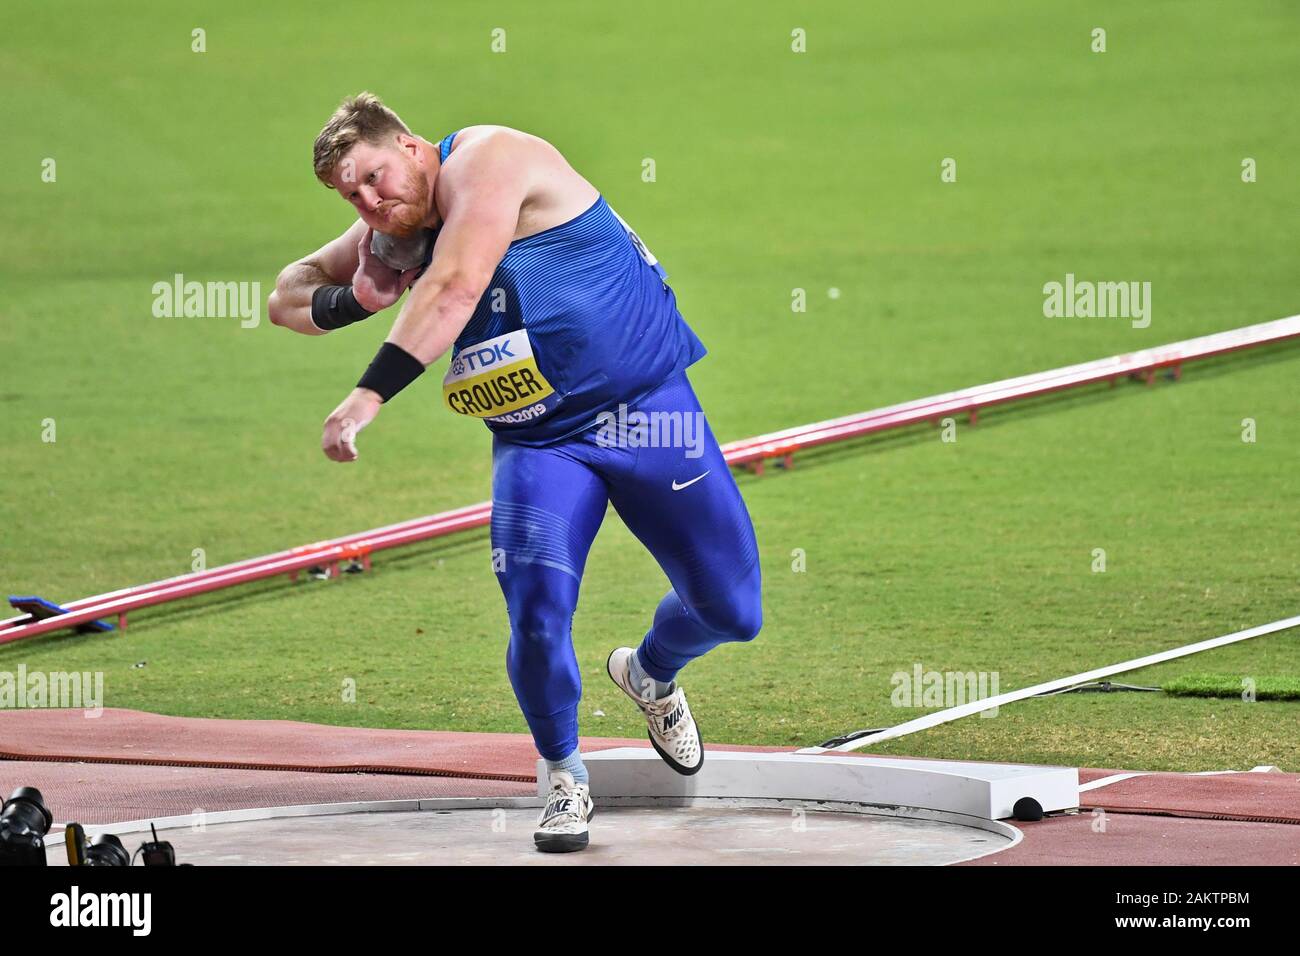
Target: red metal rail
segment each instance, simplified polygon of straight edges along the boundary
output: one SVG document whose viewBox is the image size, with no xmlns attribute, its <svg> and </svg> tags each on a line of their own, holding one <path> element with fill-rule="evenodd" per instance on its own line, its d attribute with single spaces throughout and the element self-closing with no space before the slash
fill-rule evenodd
<svg viewBox="0 0 1300 956">
<path fill-rule="evenodd" d="M 721 447 L 729 465 L 747 465 L 760 474 L 765 460 L 780 457 L 788 467 L 795 451 L 966 413 L 974 423 L 979 409 L 1103 381 L 1116 382 L 1120 377 L 1143 375 L 1149 384 L 1160 369 L 1171 368 L 1177 377 L 1183 363 L 1236 351 L 1300 338 L 1300 315 L 1135 352 L 997 382 L 733 442 Z M 68 613 L 38 621 L 26 614 L 0 621 L 0 644 L 116 615 L 123 626 L 129 611 L 285 573 L 295 576 L 302 569 L 325 564 L 335 573 L 341 560 L 359 561 L 369 568 L 371 553 L 485 525 L 490 521 L 491 505 L 485 502 L 205 570 L 81 599 L 64 605 Z"/>
<path fill-rule="evenodd" d="M 1142 374 L 1149 385 L 1158 371 L 1168 367 L 1180 376 L 1182 363 L 1300 337 L 1300 315 L 1125 354 L 983 385 L 735 442 L 727 446 L 729 463 L 742 464 L 785 455 L 796 450 L 965 413 L 975 420 L 979 409 L 1084 385 Z"/>
<path fill-rule="evenodd" d="M 370 551 L 378 550 L 371 545 L 374 540 L 392 540 L 387 536 L 418 529 L 432 529 L 439 534 L 440 528 L 449 527 L 454 531 L 487 523 L 490 501 L 401 522 L 367 531 L 318 542 L 197 572 L 192 572 L 165 579 L 76 600 L 63 605 L 70 612 L 98 606 L 103 617 L 118 614 L 120 621 L 131 607 L 104 609 L 105 605 L 120 599 L 166 590 L 171 586 L 194 585 L 209 579 L 224 578 L 253 568 L 270 565 L 289 559 L 304 559 L 296 567 L 279 569 L 295 576 L 299 568 L 316 566 L 345 559 L 361 560 L 368 568 Z M 0 644 L 9 631 L 32 620 L 30 615 L 24 614 L 0 621 Z M 94 618 L 73 619 L 61 615 L 58 619 L 60 626 L 71 626 Z M 461 526 L 454 524 L 461 519 L 476 518 L 481 516 L 483 520 Z M 256 578 L 243 578 L 233 583 L 242 583 Z"/>
<path fill-rule="evenodd" d="M 490 502 L 479 504 L 325 542 L 309 545 L 270 555 L 88 598 L 66 605 L 68 613 L 30 623 L 20 623 L 31 619 L 26 615 L 0 622 L 0 644 L 114 615 L 124 625 L 126 611 L 163 603 L 285 573 L 292 575 L 303 569 L 319 565 L 335 567 L 342 560 L 359 560 L 368 564 L 370 553 L 488 524 L 490 517 Z"/>
</svg>

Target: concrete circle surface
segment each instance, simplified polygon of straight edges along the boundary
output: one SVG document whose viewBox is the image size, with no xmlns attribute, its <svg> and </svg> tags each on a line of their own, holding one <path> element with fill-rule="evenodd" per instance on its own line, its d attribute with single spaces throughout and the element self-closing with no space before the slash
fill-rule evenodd
<svg viewBox="0 0 1300 956">
<path fill-rule="evenodd" d="M 1011 845 L 1012 840 L 1002 833 L 955 823 L 866 812 L 837 812 L 802 808 L 726 807 L 700 801 L 690 806 L 601 806 L 590 824 L 590 847 L 574 853 L 552 854 L 536 851 L 532 838 L 539 811 L 534 807 L 495 807 L 340 813 L 209 823 L 201 829 L 174 825 L 159 829 L 159 838 L 173 843 L 178 862 L 200 865 L 833 865 L 944 865 L 982 856 Z M 146 836 L 137 832 L 121 835 L 131 852 Z M 58 863 L 62 848 L 51 848 L 51 863 Z"/>
</svg>

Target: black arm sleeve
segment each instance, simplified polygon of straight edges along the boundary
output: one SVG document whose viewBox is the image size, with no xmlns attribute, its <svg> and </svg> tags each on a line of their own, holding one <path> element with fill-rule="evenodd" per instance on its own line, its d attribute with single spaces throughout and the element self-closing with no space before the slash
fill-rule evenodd
<svg viewBox="0 0 1300 956">
<path fill-rule="evenodd" d="M 422 374 L 425 370 L 424 364 L 400 347 L 389 342 L 384 342 L 359 382 L 358 387 L 370 389 L 378 393 L 385 403 Z"/>
<path fill-rule="evenodd" d="M 351 285 L 341 285 L 333 286 L 326 285 L 317 288 L 313 293 L 311 309 L 311 320 L 320 330 L 327 331 L 337 329 L 369 317 L 374 314 L 366 310 L 357 302 Z"/>
</svg>

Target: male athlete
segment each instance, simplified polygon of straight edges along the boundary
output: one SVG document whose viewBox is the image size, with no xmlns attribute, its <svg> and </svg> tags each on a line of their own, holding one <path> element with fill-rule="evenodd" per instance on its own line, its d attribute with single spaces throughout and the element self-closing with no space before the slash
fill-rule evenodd
<svg viewBox="0 0 1300 956">
<path fill-rule="evenodd" d="M 450 349 L 453 357 L 442 388 L 451 412 L 484 420 L 493 437 L 491 542 L 510 621 L 507 672 L 548 773 L 549 795 L 535 834 L 537 848 L 556 853 L 584 848 L 594 807 L 578 745 L 577 711 L 582 684 L 570 632 L 586 558 L 609 503 L 654 556 L 672 584 L 639 648 L 616 648 L 607 659 L 608 675 L 644 711 L 651 743 L 670 767 L 686 776 L 699 771 L 704 755 L 695 721 L 675 677 L 688 662 L 723 642 L 752 640 L 761 628 L 760 569 L 753 527 L 737 487 L 684 372 L 707 352 L 683 319 L 659 262 L 598 192 L 547 141 L 507 127 L 468 126 L 435 143 L 415 135 L 376 96 L 364 93 L 344 101 L 315 140 L 315 175 L 354 207 L 359 219 L 342 235 L 282 271 L 267 308 L 271 322 L 308 335 L 325 334 L 390 307 L 410 288 L 389 335 L 355 388 L 325 420 L 321 447 L 336 462 L 356 461 L 355 433 L 374 419 L 381 407 Z M 437 230 L 430 258 L 398 271 L 370 250 L 375 233 L 399 242 L 432 235 Z M 700 422 L 699 442 L 651 442 L 635 413 L 660 422 Z"/>
</svg>

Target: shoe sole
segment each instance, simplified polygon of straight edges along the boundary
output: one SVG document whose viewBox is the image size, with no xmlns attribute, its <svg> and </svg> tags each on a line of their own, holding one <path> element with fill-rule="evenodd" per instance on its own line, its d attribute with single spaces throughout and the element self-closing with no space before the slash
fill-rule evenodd
<svg viewBox="0 0 1300 956">
<path fill-rule="evenodd" d="M 702 739 L 700 749 L 700 761 L 693 767 L 686 767 L 667 754 L 658 744 L 648 730 L 647 736 L 653 747 L 665 762 L 680 775 L 691 776 L 699 772 L 704 763 Z M 696 721 L 696 734 L 700 737 L 700 730 Z"/>
<path fill-rule="evenodd" d="M 542 852 L 557 853 L 572 852 L 584 849 L 589 845 L 589 836 L 586 832 L 581 834 L 559 834 L 535 835 L 536 848 Z"/>
<path fill-rule="evenodd" d="M 668 766 L 680 775 L 687 776 L 695 775 L 702 767 L 704 760 L 704 751 L 701 732 L 692 712 L 692 720 L 695 725 L 696 734 L 700 741 L 700 761 L 693 767 L 687 767 L 683 765 L 664 751 L 655 740 L 653 734 L 647 729 L 647 737 L 652 746 Z M 607 673 L 616 686 L 626 694 L 628 693 L 614 675 L 611 668 L 612 658 L 615 651 L 611 653 L 607 659 Z"/>
<path fill-rule="evenodd" d="M 535 834 L 535 844 L 538 851 L 557 853 L 578 851 L 586 848 L 589 844 L 589 834 Z M 596 807 L 593 802 L 587 813 L 587 820 L 589 824 L 596 814 Z"/>
</svg>

